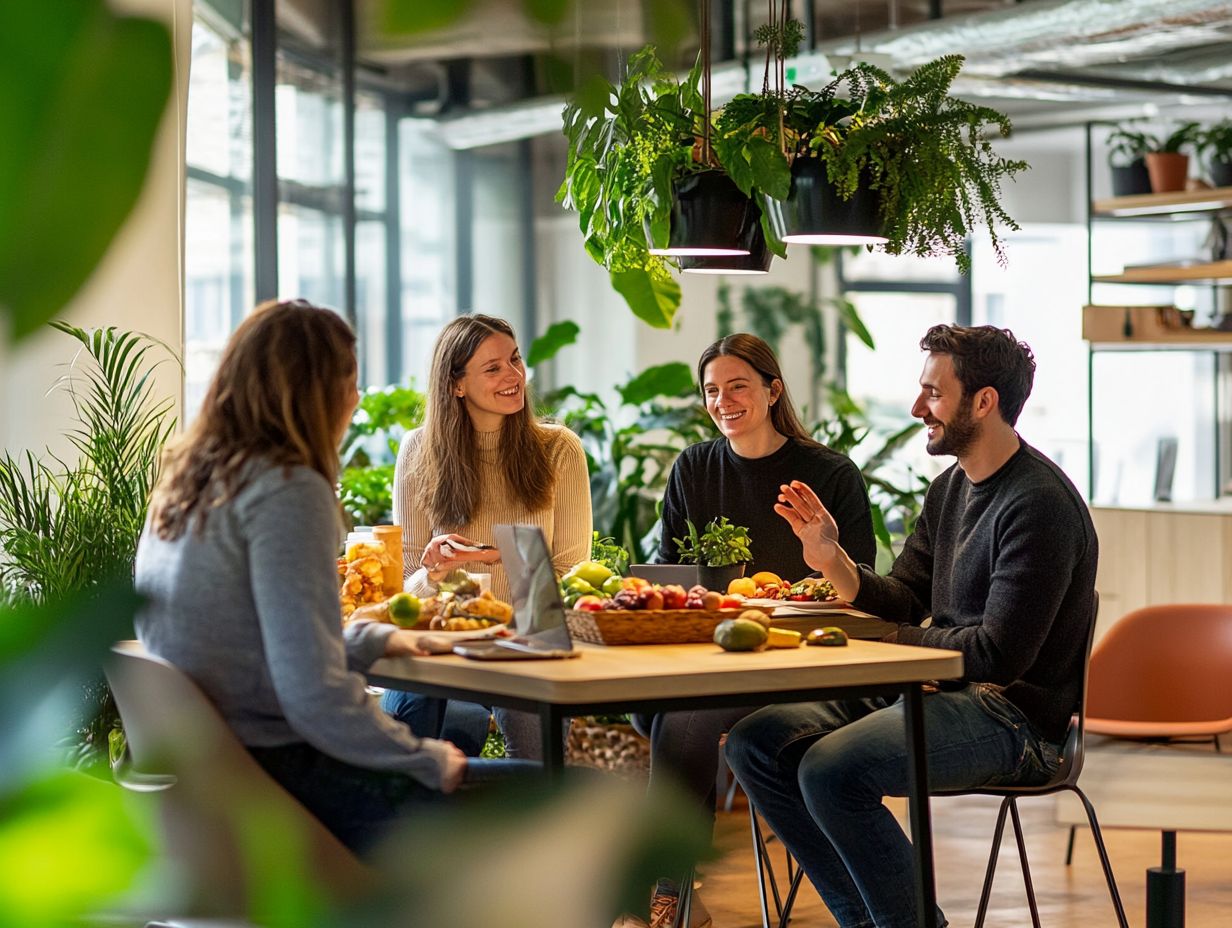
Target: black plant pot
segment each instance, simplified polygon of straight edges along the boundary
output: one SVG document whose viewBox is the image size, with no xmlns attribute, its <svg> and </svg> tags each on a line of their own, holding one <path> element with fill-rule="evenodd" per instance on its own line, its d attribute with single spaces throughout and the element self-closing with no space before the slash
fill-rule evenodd
<svg viewBox="0 0 1232 928">
<path fill-rule="evenodd" d="M 1219 188 L 1232 187 L 1232 161 L 1221 161 L 1217 160 L 1210 163 L 1210 171 L 1213 186 Z"/>
<path fill-rule="evenodd" d="M 1118 197 L 1152 193 L 1150 178 L 1144 159 L 1140 158 L 1126 165 L 1110 165 L 1112 189 L 1112 195 Z"/>
<path fill-rule="evenodd" d="M 768 272 L 773 256 L 766 242 L 760 219 L 760 210 L 754 203 L 754 218 L 753 223 L 755 233 L 750 242 L 750 253 L 743 255 L 695 256 L 682 255 L 677 259 L 680 271 L 688 273 L 716 275 L 760 275 Z"/>
<path fill-rule="evenodd" d="M 756 237 L 761 235 L 756 204 L 742 193 L 729 176 L 720 171 L 707 171 L 686 176 L 675 183 L 668 249 L 657 248 L 652 244 L 649 250 L 656 254 L 703 256 L 712 255 L 746 255 L 751 252 Z M 647 225 L 646 232 L 648 242 L 653 242 Z"/>
<path fill-rule="evenodd" d="M 880 194 L 864 185 L 859 186 L 850 199 L 842 199 L 828 178 L 824 164 L 814 158 L 797 158 L 793 164 L 791 188 L 787 200 L 779 201 L 763 195 L 763 205 L 778 236 L 782 241 L 792 244 L 840 245 L 849 244 L 878 244 L 886 241 L 879 216 L 881 204 Z"/>
<path fill-rule="evenodd" d="M 728 586 L 731 581 L 743 576 L 746 568 L 745 562 L 736 564 L 714 567 L 706 565 L 698 565 L 698 583 L 710 590 L 718 591 L 725 594 Z"/>
</svg>

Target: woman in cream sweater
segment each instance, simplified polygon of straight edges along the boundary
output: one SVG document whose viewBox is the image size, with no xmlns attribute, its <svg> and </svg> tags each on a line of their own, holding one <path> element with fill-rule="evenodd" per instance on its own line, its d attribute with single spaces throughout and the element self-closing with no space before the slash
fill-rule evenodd
<svg viewBox="0 0 1232 928">
<path fill-rule="evenodd" d="M 509 600 L 509 583 L 497 549 L 465 550 L 492 544 L 495 524 L 531 524 L 543 528 L 558 575 L 590 555 L 592 524 L 588 473 L 581 441 L 566 427 L 537 421 L 527 395 L 526 370 L 512 328 L 504 319 L 470 313 L 450 321 L 437 338 L 430 372 L 424 425 L 404 436 L 395 470 L 394 519 L 402 527 L 406 589 L 420 596 L 432 595 L 441 579 L 454 568 L 491 573 L 493 595 Z M 382 704 L 393 715 L 425 731 L 441 730 L 446 706 L 440 700 L 389 691 Z M 540 757 L 538 720 L 531 715 L 497 709 L 509 756 Z M 480 746 L 486 730 L 487 710 L 472 711 L 470 723 L 461 723 L 457 734 L 473 748 Z M 451 704 L 450 721 L 465 708 Z M 462 734 L 469 728 L 479 744 Z"/>
</svg>

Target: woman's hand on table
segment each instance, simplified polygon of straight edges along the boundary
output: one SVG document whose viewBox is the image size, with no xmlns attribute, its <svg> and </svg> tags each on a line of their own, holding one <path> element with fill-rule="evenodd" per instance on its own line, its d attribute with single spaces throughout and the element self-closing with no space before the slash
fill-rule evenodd
<svg viewBox="0 0 1232 928">
<path fill-rule="evenodd" d="M 467 766 L 467 757 L 454 743 L 444 742 L 447 749 L 441 777 L 441 792 L 447 794 L 454 792 L 461 785 Z"/>
<path fill-rule="evenodd" d="M 412 656 L 428 656 L 431 652 L 421 648 L 417 644 L 418 636 L 410 632 L 400 629 L 393 632 L 386 641 L 385 657 Z"/>
<path fill-rule="evenodd" d="M 496 563 L 500 561 L 500 551 L 490 546 L 483 546 L 472 540 L 454 533 L 435 536 L 425 548 L 421 557 L 421 564 L 428 572 L 430 580 L 438 580 L 451 570 L 466 563 Z"/>
</svg>

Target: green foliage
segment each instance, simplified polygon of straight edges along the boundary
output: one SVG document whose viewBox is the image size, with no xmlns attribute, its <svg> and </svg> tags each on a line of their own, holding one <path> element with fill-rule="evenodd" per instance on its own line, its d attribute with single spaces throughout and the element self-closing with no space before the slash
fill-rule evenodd
<svg viewBox="0 0 1232 928">
<path fill-rule="evenodd" d="M 1154 136 L 1148 133 L 1130 129 L 1127 124 L 1120 125 L 1108 135 L 1106 141 L 1108 149 L 1108 162 L 1110 166 L 1127 166 L 1141 159 L 1149 152 L 1158 150 L 1159 141 Z"/>
<path fill-rule="evenodd" d="M 715 437 L 714 426 L 698 399 L 698 389 L 687 366 L 680 362 L 649 368 L 617 389 L 623 401 L 611 408 L 597 394 L 583 393 L 572 387 L 561 388 L 544 397 L 543 408 L 579 435 L 587 455 L 594 524 L 602 534 L 629 551 L 635 562 L 649 561 L 658 547 L 659 509 L 672 463 L 685 446 Z"/>
<path fill-rule="evenodd" d="M 719 139 L 714 148 L 719 161 L 746 193 L 754 190 L 783 200 L 782 172 L 797 158 L 818 158 L 825 164 L 828 177 L 844 199 L 864 185 L 880 193 L 883 231 L 890 241 L 879 247 L 890 254 L 951 255 L 963 272 L 970 270 L 965 238 L 978 224 L 986 225 L 998 259 L 1005 259 L 997 227 L 1019 228 L 1000 205 L 1001 182 L 1028 168 L 1027 163 L 997 157 L 987 134 L 1010 135 L 1011 123 L 1003 113 L 950 96 L 949 91 L 963 64 L 962 55 L 947 55 L 925 64 L 901 82 L 875 66 L 861 63 L 845 71 L 818 92 L 795 85 L 781 96 L 771 91 L 736 96 L 716 120 Z M 764 164 L 754 161 L 749 150 L 764 150 L 766 141 L 772 143 Z"/>
<path fill-rule="evenodd" d="M 153 141 L 170 92 L 172 49 L 166 26 L 153 20 L 112 14 L 102 0 L 76 0 L 56 4 L 53 16 L 44 3 L 0 2 L 0 103 L 5 141 L 0 146 L 0 313 L 8 312 L 15 339 L 28 335 L 49 319 L 74 295 L 92 271 L 137 200 L 150 159 Z"/>
<path fill-rule="evenodd" d="M 1159 140 L 1156 146 L 1152 151 L 1159 153 L 1180 153 L 1185 148 L 1199 142 L 1202 136 L 1200 125 L 1196 122 L 1187 122 L 1180 125 Z"/>
<path fill-rule="evenodd" d="M 390 385 L 385 387 L 367 389 L 361 397 L 344 438 L 339 489 L 344 510 L 353 523 L 359 525 L 387 524 L 392 521 L 394 468 L 399 447 L 404 433 L 422 425 L 427 398 L 412 386 Z"/>
<path fill-rule="evenodd" d="M 1203 155 L 1207 155 L 1212 162 L 1232 162 L 1232 120 L 1224 120 L 1201 131 L 1197 140 L 1198 152 Z"/>
<path fill-rule="evenodd" d="M 802 23 L 794 19 L 790 19 L 783 23 L 767 23 L 760 26 L 754 31 L 753 36 L 758 45 L 766 48 L 768 55 L 786 58 L 797 54 L 804 35 L 804 28 Z"/>
<path fill-rule="evenodd" d="M 563 348 L 576 342 L 577 336 L 580 330 L 578 325 L 571 321 L 553 323 L 545 333 L 534 340 L 526 357 L 526 366 L 534 367 L 551 359 Z"/>
<path fill-rule="evenodd" d="M 616 574 L 621 575 L 625 573 L 630 562 L 629 551 L 619 544 L 610 536 L 601 537 L 599 531 L 593 531 L 591 554 L 590 559 L 606 566 Z"/>
<path fill-rule="evenodd" d="M 686 520 L 688 538 L 673 538 L 678 551 L 680 563 L 686 564 L 695 563 L 703 566 L 718 567 L 750 562 L 752 558 L 750 549 L 751 539 L 747 528 L 730 523 L 726 516 L 721 516 L 708 523 L 700 534 L 691 520 Z"/>
<path fill-rule="evenodd" d="M 587 253 L 610 272 L 612 284 L 637 316 L 654 327 L 669 328 L 680 301 L 680 291 L 664 258 L 651 254 L 648 238 L 663 246 L 668 240 L 674 182 L 684 175 L 708 168 L 693 159 L 694 137 L 700 132 L 704 111 L 700 90 L 700 60 L 681 83 L 662 63 L 652 45 L 630 57 L 627 76 L 618 86 L 597 77 L 566 106 L 563 119 L 568 148 L 565 176 L 556 198 L 567 208 L 577 211 Z"/>
</svg>

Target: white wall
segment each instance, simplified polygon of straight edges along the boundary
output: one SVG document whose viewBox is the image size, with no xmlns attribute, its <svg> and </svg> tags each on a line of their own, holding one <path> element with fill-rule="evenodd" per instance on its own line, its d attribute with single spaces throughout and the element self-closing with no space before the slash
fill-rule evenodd
<svg viewBox="0 0 1232 928">
<path fill-rule="evenodd" d="M 157 136 L 145 188 L 135 208 L 93 276 L 59 316 L 81 327 L 115 326 L 146 333 L 172 346 L 178 356 L 182 350 L 182 252 L 184 187 L 183 154 L 191 38 L 191 0 L 109 0 L 113 10 L 163 19 L 174 32 L 174 93 Z M 13 454 L 28 449 L 41 453 L 45 446 L 64 457 L 72 450 L 61 434 L 71 426 L 71 406 L 62 391 L 45 396 L 74 354 L 75 340 L 49 329 L 24 340 L 19 349 L 1 348 L 0 361 L 0 430 L 6 450 Z M 155 387 L 156 395 L 175 397 L 177 416 L 181 403 L 182 383 L 177 364 L 162 367 Z"/>
</svg>

